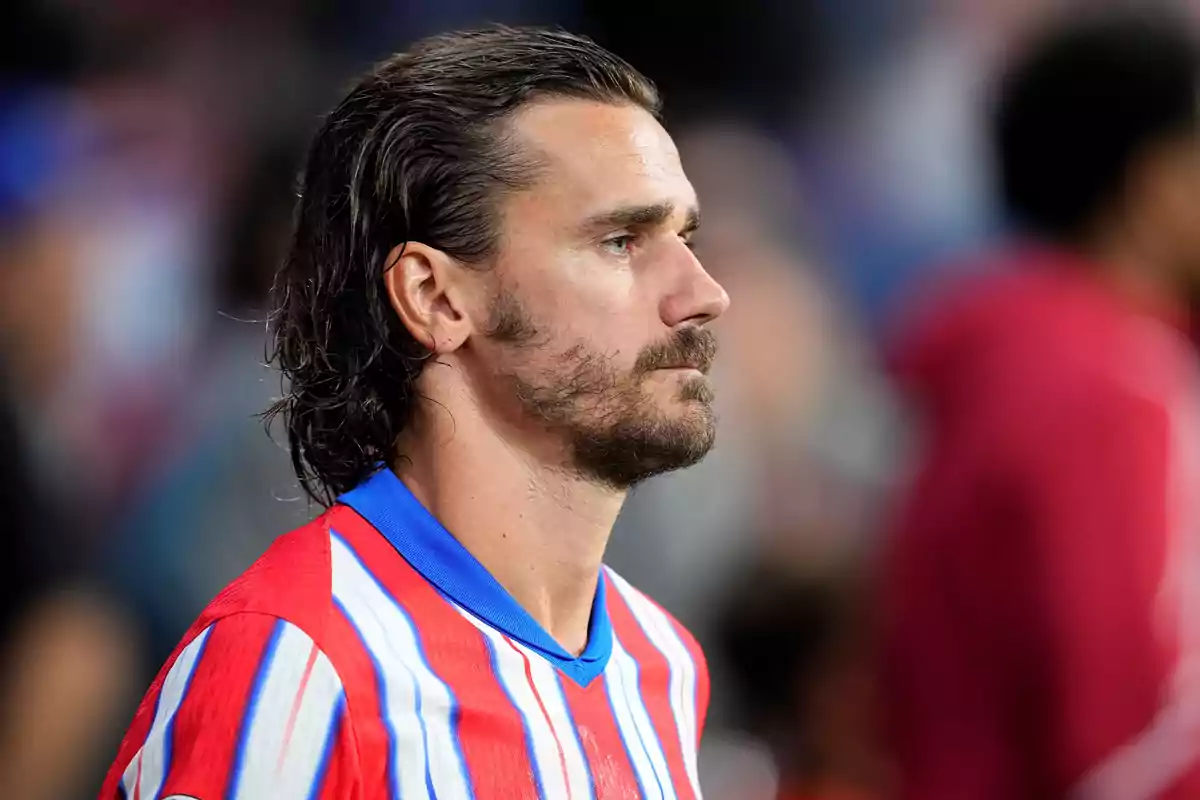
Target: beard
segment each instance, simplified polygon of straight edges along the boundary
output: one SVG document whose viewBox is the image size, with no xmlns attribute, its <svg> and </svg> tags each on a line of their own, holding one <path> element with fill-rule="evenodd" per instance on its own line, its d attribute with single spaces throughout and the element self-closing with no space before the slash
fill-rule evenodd
<svg viewBox="0 0 1200 800">
<path fill-rule="evenodd" d="M 568 448 L 571 469 L 582 477 L 623 491 L 653 476 L 696 464 L 711 450 L 715 440 L 714 394 L 707 376 L 717 350 L 714 334 L 699 327 L 683 327 L 666 340 L 642 349 L 631 370 L 621 371 L 610 356 L 593 350 L 580 342 L 556 354 L 551 336 L 533 321 L 514 295 L 501 290 L 493 303 L 486 336 L 512 354 L 528 353 L 529 358 L 505 358 L 498 376 L 508 385 L 524 416 L 561 438 Z M 701 373 L 680 380 L 673 406 L 668 410 L 646 390 L 645 381 L 655 370 L 689 365 L 697 367 Z"/>
</svg>

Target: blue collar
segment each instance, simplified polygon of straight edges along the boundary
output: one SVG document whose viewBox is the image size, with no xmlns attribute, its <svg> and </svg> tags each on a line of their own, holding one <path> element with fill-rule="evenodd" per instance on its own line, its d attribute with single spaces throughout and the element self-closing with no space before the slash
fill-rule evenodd
<svg viewBox="0 0 1200 800">
<path fill-rule="evenodd" d="M 600 576 L 593 605 L 586 648 L 580 656 L 574 658 L 558 644 L 467 550 L 463 545 L 430 514 L 391 470 L 385 467 L 339 498 L 339 502 L 352 507 L 385 537 L 405 560 L 444 595 L 493 627 L 537 652 L 581 686 L 585 686 L 605 669 L 612 649 L 612 630 L 607 608 L 604 576 Z"/>
</svg>

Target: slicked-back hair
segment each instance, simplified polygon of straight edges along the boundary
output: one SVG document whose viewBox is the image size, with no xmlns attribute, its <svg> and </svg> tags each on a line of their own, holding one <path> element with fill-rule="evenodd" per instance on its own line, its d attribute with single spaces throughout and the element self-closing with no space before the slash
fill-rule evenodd
<svg viewBox="0 0 1200 800">
<path fill-rule="evenodd" d="M 398 245 L 415 241 L 439 249 L 466 265 L 482 268 L 497 249 L 501 200 L 537 180 L 537 162 L 520 147 L 505 122 L 524 105 L 548 98 L 573 98 L 642 108 L 659 117 L 660 101 L 654 85 L 623 60 L 584 37 L 560 31 L 494 26 L 432 37 L 380 63 L 361 77 L 323 122 L 307 154 L 291 246 L 273 287 L 271 357 L 284 378 L 284 396 L 267 411 L 267 419 L 282 417 L 298 479 L 310 497 L 327 506 L 393 457 L 397 439 L 411 420 L 418 399 L 416 382 L 430 354 L 406 329 L 391 306 L 383 281 L 386 255 Z"/>
</svg>

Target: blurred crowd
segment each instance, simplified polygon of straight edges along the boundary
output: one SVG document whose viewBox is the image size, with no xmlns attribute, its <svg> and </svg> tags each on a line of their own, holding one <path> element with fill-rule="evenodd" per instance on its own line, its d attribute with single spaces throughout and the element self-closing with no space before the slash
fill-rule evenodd
<svg viewBox="0 0 1200 800">
<path fill-rule="evenodd" d="M 711 800 L 773 798 L 784 780 L 820 798 L 886 797 L 890 767 L 875 742 L 865 599 L 889 494 L 904 474 L 911 427 L 878 355 L 882 332 L 905 307 L 947 276 L 943 265 L 1000 229 L 982 133 L 989 81 L 1004 58 L 1050 14 L 1070 12 L 1070 0 L 784 0 L 700 5 L 673 0 L 259 0 L 255 2 L 16 0 L 4 6 L 0 74 L 0 486 L 6 547 L 0 563 L 0 797 L 59 800 L 92 794 L 135 702 L 196 613 L 278 535 L 311 516 L 284 449 L 257 416 L 279 391 L 278 378 L 264 365 L 267 291 L 290 224 L 296 170 L 307 138 L 348 79 L 376 59 L 427 33 L 489 21 L 557 24 L 592 36 L 655 79 L 666 97 L 667 119 L 704 206 L 701 258 L 734 300 L 717 330 L 723 346 L 716 373 L 722 425 L 717 450 L 699 467 L 640 486 L 626 504 L 608 561 L 694 629 L 712 660 L 714 705 L 700 765 Z"/>
</svg>

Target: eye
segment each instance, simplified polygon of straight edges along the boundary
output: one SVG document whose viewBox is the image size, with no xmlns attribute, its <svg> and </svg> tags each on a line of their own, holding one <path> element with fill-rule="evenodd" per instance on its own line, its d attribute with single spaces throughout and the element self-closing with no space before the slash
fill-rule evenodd
<svg viewBox="0 0 1200 800">
<path fill-rule="evenodd" d="M 679 236 L 684 245 L 694 252 L 696 249 L 696 244 L 693 233 L 686 233 Z"/>
<path fill-rule="evenodd" d="M 620 256 L 626 256 L 630 255 L 637 238 L 634 234 L 622 234 L 605 239 L 600 244 L 612 254 Z"/>
</svg>

